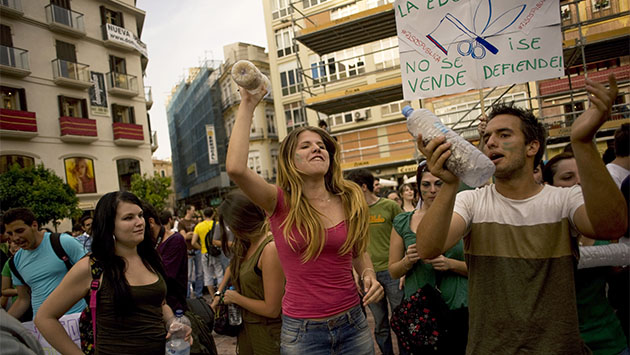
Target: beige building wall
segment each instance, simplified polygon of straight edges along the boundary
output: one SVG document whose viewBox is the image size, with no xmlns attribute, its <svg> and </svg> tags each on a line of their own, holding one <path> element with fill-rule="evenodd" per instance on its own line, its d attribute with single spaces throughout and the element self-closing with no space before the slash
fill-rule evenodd
<svg viewBox="0 0 630 355">
<path fill-rule="evenodd" d="M 22 136 L 15 130 L 3 126 L 0 130 L 0 155 L 20 155 L 32 157 L 36 164 L 42 163 L 65 180 L 64 158 L 79 156 L 93 159 L 96 184 L 96 193 L 78 194 L 81 209 L 89 210 L 94 208 L 99 198 L 107 192 L 119 190 L 116 161 L 120 159 L 133 159 L 139 161 L 141 173 L 153 174 L 151 156 L 150 135 L 145 98 L 143 92 L 143 74 L 147 59 L 142 57 L 139 52 L 132 48 L 106 46 L 102 33 L 100 5 L 123 14 L 124 28 L 139 37 L 138 26 L 142 28 L 145 12 L 137 8 L 132 0 L 103 2 L 85 1 L 71 1 L 72 11 L 83 14 L 84 34 L 79 34 L 52 29 L 46 16 L 45 7 L 51 3 L 45 0 L 21 0 L 22 14 L 7 16 L 8 10 L 2 7 L 3 15 L 0 22 L 10 28 L 13 46 L 27 50 L 30 73 L 25 76 L 8 74 L 6 66 L 2 65 L 1 86 L 25 90 L 28 111 L 36 114 L 37 132 L 33 137 Z M 57 58 L 56 41 L 61 41 L 75 45 L 77 62 L 89 66 L 89 71 L 105 74 L 110 72 L 109 59 L 110 54 L 125 59 L 127 74 L 135 76 L 137 95 L 120 96 L 107 92 L 108 114 L 102 115 L 93 113 L 87 88 L 76 88 L 55 84 L 52 61 Z M 95 120 L 97 137 L 88 139 L 80 134 L 69 138 L 75 142 L 69 142 L 67 135 L 62 141 L 58 95 L 87 100 L 87 118 Z M 142 130 L 143 139 L 114 139 L 112 104 L 134 107 L 135 124 Z M 5 123 L 5 112 L 2 119 Z"/>
</svg>

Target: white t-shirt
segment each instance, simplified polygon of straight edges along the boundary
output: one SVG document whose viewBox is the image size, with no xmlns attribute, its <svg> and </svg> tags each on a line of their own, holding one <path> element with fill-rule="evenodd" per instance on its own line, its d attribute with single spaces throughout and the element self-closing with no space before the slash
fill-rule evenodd
<svg viewBox="0 0 630 355">
<path fill-rule="evenodd" d="M 620 188 L 623 181 L 629 174 L 630 176 L 630 170 L 628 170 L 616 164 L 610 163 L 606 165 L 606 166 L 608 170 L 616 184 L 618 188 Z"/>
</svg>

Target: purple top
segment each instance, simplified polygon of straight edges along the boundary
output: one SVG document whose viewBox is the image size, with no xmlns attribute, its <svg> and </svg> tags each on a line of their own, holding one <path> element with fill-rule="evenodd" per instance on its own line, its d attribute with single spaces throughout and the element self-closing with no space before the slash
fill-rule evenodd
<svg viewBox="0 0 630 355">
<path fill-rule="evenodd" d="M 166 301 L 173 311 L 180 310 L 187 310 L 186 301 L 186 293 L 188 268 L 187 263 L 187 250 L 186 243 L 183 236 L 178 232 L 176 232 L 158 246 L 157 250 L 161 257 L 166 274 L 167 294 Z"/>
</svg>

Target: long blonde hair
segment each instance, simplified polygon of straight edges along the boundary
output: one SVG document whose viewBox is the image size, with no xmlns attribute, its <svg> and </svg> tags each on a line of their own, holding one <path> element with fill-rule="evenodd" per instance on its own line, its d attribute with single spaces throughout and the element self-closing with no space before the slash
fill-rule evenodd
<svg viewBox="0 0 630 355">
<path fill-rule="evenodd" d="M 281 144 L 279 154 L 277 184 L 285 193 L 285 201 L 289 211 L 287 217 L 283 223 L 283 236 L 294 252 L 296 252 L 296 238 L 291 232 L 293 225 L 302 233 L 307 246 L 300 257 L 303 263 L 318 257 L 323 250 L 326 240 L 326 231 L 321 220 L 321 214 L 313 206 L 303 194 L 303 180 L 292 159 L 296 150 L 298 136 L 305 131 L 310 131 L 318 134 L 322 139 L 329 156 L 330 165 L 324 177 L 326 190 L 341 198 L 346 219 L 348 233 L 346 240 L 339 251 L 339 255 L 344 255 L 351 251 L 355 252 L 354 256 L 361 254 L 366 250 L 369 239 L 368 230 L 369 226 L 368 207 L 361 189 L 356 184 L 344 179 L 340 166 L 340 151 L 338 143 L 324 130 L 316 127 L 301 127 L 291 131 Z"/>
</svg>

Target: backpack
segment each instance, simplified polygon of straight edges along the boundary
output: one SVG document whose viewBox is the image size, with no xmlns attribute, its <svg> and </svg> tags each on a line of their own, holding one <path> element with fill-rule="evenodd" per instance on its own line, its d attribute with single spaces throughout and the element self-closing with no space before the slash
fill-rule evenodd
<svg viewBox="0 0 630 355">
<path fill-rule="evenodd" d="M 61 244 L 60 239 L 61 234 L 57 233 L 51 233 L 50 238 L 51 245 L 57 257 L 63 261 L 67 269 L 70 270 L 73 265 L 69 257 L 63 248 Z M 21 275 L 17 270 L 13 257 L 12 256 L 9 260 L 10 269 L 14 276 L 20 280 L 22 284 L 28 286 L 28 285 L 25 281 Z"/>
<path fill-rule="evenodd" d="M 189 299 L 187 301 L 188 310 L 185 314 L 191 322 L 192 333 L 193 337 L 193 344 L 191 347 L 191 354 L 211 354 L 216 355 L 217 353 L 216 345 L 212 334 L 214 318 L 214 313 L 203 297 L 197 297 L 199 298 Z"/>
<path fill-rule="evenodd" d="M 215 229 L 217 222 L 215 221 L 214 220 L 212 226 L 210 230 L 206 235 L 205 240 L 205 245 L 209 255 L 212 256 L 216 257 L 221 255 L 221 248 L 216 246 L 212 244 L 214 227 Z"/>
<path fill-rule="evenodd" d="M 79 321 L 79 327 L 81 348 L 85 355 L 93 355 L 95 351 L 96 337 L 96 315 L 97 295 L 100 284 L 100 280 L 103 270 L 93 257 L 90 255 L 89 259 L 90 269 L 92 280 L 90 287 L 90 294 L 88 304 L 81 314 Z"/>
</svg>

